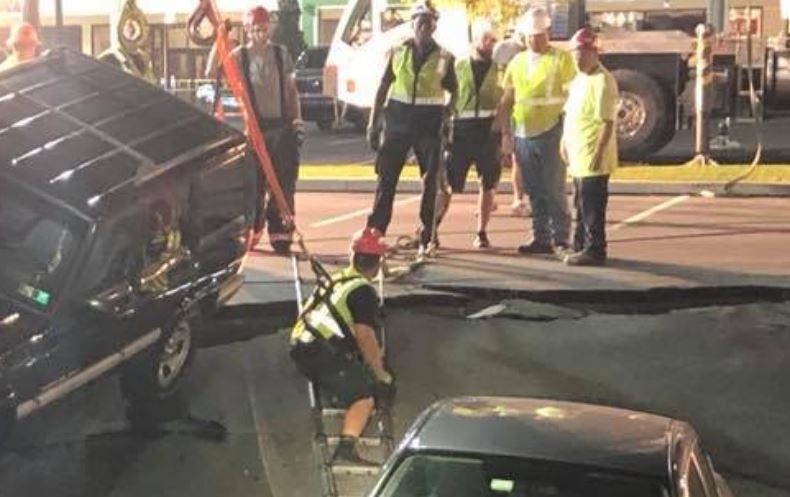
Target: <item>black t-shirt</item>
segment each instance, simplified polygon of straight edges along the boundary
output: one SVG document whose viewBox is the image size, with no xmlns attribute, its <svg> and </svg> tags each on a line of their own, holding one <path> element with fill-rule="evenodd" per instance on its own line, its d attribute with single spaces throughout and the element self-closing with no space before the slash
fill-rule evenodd
<svg viewBox="0 0 790 497">
<path fill-rule="evenodd" d="M 379 307 L 378 298 L 376 293 L 372 286 L 368 285 L 363 285 L 353 290 L 349 295 L 347 299 L 348 306 L 355 324 L 363 324 L 375 329 L 378 324 L 378 313 Z"/>
</svg>

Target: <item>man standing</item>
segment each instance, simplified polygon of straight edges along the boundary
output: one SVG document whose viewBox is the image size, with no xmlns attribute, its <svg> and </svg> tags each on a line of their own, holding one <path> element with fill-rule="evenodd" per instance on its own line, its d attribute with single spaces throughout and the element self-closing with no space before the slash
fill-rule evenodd
<svg viewBox="0 0 790 497">
<path fill-rule="evenodd" d="M 437 176 L 441 151 L 441 131 L 445 113 L 446 91 L 454 95 L 456 91 L 456 83 L 453 56 L 436 43 L 433 37 L 439 13 L 429 2 L 415 4 L 411 14 L 414 36 L 392 51 L 372 109 L 367 134 L 371 147 L 377 151 L 376 166 L 378 181 L 372 213 L 368 218 L 367 225 L 385 233 L 391 220 L 394 197 L 401 172 L 408 152 L 413 148 L 419 164 L 423 189 L 420 210 L 419 250 L 424 253 L 432 239 L 437 186 Z"/>
<path fill-rule="evenodd" d="M 594 32 L 587 27 L 576 32 L 570 42 L 578 72 L 571 84 L 566 109 L 562 149 L 574 183 L 574 203 L 576 210 L 576 223 L 573 241 L 573 253 L 565 255 L 564 262 L 569 265 L 603 265 L 607 257 L 605 227 L 609 177 L 618 165 L 618 155 L 616 137 L 614 130 L 618 101 L 618 87 L 615 78 L 604 68 L 599 59 Z"/>
<path fill-rule="evenodd" d="M 319 388 L 322 395 L 332 398 L 339 405 L 346 408 L 340 442 L 332 460 L 362 465 L 373 465 L 358 454 L 357 443 L 366 426 L 374 407 L 374 393 L 382 388 L 392 390 L 393 377 L 384 367 L 382 353 L 374 331 L 377 325 L 378 299 L 371 282 L 380 269 L 381 257 L 387 252 L 379 231 L 368 227 L 355 235 L 351 248 L 351 266 L 332 277 L 328 290 L 317 289 L 305 304 L 305 308 L 291 334 L 291 356 L 300 371 Z"/>
<path fill-rule="evenodd" d="M 576 73 L 570 53 L 549 45 L 550 16 L 544 8 L 531 8 L 518 23 L 517 31 L 526 38 L 527 50 L 516 55 L 508 66 L 505 76 L 503 106 L 508 111 L 512 110 L 517 165 L 521 170 L 525 191 L 529 195 L 533 219 L 532 227 L 533 239 L 527 244 L 517 247 L 520 254 L 543 254 L 566 248 L 570 223 L 565 192 L 566 167 L 560 157 L 559 146 L 562 128 L 561 116 L 567 93 L 567 87 Z"/>
<path fill-rule="evenodd" d="M 491 22 L 481 19 L 472 24 L 473 46 L 471 56 L 454 64 L 458 87 L 452 124 L 452 135 L 447 162 L 447 175 L 451 192 L 440 192 L 439 202 L 441 210 L 439 220 L 446 214 L 453 193 L 463 193 L 468 171 L 474 161 L 481 182 L 478 202 L 477 233 L 472 245 L 478 248 L 488 248 L 490 244 L 486 230 L 490 217 L 501 170 L 499 159 L 500 137 L 500 124 L 496 119 L 496 111 L 502 94 L 497 65 L 492 60 L 493 47 L 496 41 Z"/>
<path fill-rule="evenodd" d="M 0 71 L 9 69 L 25 62 L 32 60 L 37 57 L 40 46 L 40 42 L 35 27 L 28 23 L 24 22 L 14 26 L 7 41 L 7 46 L 9 53 L 5 60 L 0 65 Z"/>
<path fill-rule="evenodd" d="M 304 124 L 302 120 L 297 88 L 294 76 L 294 65 L 286 47 L 270 43 L 271 29 L 269 13 L 264 7 L 257 6 L 244 13 L 244 25 L 248 40 L 247 45 L 235 48 L 232 53 L 245 80 L 245 85 L 256 114 L 277 178 L 292 212 L 294 208 L 294 196 L 299 164 L 299 149 L 304 136 Z M 261 199 L 255 232 L 262 230 L 265 222 L 268 226 L 269 241 L 277 254 L 287 254 L 290 250 L 292 229 L 284 223 L 273 196 L 270 192 L 266 197 Z"/>
</svg>

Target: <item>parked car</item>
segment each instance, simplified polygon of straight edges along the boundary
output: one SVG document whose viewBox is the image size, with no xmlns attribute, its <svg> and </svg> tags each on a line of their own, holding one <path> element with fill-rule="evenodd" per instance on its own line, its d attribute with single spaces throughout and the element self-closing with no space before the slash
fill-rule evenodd
<svg viewBox="0 0 790 497">
<path fill-rule="evenodd" d="M 242 266 L 255 215 L 258 172 L 242 134 L 166 92 L 100 62 L 74 52 L 60 50 L 0 75 L 0 388 L 0 432 L 7 433 L 13 423 L 107 372 L 119 370 L 123 392 L 130 401 L 148 403 L 173 395 L 193 359 L 196 322 L 207 317 L 242 286 Z"/>
<path fill-rule="evenodd" d="M 583 495 L 590 497 L 730 497 L 731 493 L 726 483 L 714 470 L 692 427 L 681 421 L 645 413 L 586 404 L 527 398 L 467 397 L 437 402 L 422 413 L 383 468 L 379 479 L 370 496 L 403 497 L 438 495 L 458 497 L 500 496 L 505 497 L 554 497 Z"/>
<path fill-rule="evenodd" d="M 323 94 L 323 70 L 329 50 L 329 46 L 317 46 L 308 48 L 301 53 L 295 64 L 295 74 L 301 106 L 303 120 L 317 123 L 318 127 L 323 130 L 331 129 L 336 119 L 334 100 Z"/>
</svg>

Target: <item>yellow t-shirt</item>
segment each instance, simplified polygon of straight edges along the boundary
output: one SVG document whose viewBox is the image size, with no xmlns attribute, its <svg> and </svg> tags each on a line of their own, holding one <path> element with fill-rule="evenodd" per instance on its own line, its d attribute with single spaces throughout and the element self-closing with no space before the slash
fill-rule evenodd
<svg viewBox="0 0 790 497">
<path fill-rule="evenodd" d="M 570 85 L 568 99 L 565 106 L 564 134 L 563 136 L 569 164 L 569 173 L 574 177 L 586 177 L 610 174 L 617 168 L 618 162 L 617 140 L 615 127 L 602 155 L 600 167 L 596 172 L 591 169 L 591 165 L 599 139 L 603 132 L 605 121 L 616 121 L 618 102 L 618 87 L 615 78 L 601 65 L 591 74 L 578 73 Z"/>
</svg>

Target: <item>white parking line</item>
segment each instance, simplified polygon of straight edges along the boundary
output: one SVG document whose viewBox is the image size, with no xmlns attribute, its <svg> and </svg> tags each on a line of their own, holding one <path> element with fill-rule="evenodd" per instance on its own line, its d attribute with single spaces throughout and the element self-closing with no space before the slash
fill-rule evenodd
<svg viewBox="0 0 790 497">
<path fill-rule="evenodd" d="M 670 208 L 691 198 L 690 195 L 681 195 L 670 199 L 635 215 L 628 218 L 611 228 L 610 231 L 615 231 L 642 221 L 647 218 L 656 213 Z"/>
<path fill-rule="evenodd" d="M 370 212 L 370 208 L 361 209 L 342 215 L 324 219 L 316 222 L 310 225 L 311 228 L 317 228 L 327 226 L 358 217 L 367 216 Z M 394 202 L 393 206 L 406 204 L 415 202 L 421 199 L 421 195 L 411 197 L 398 201 Z"/>
</svg>

